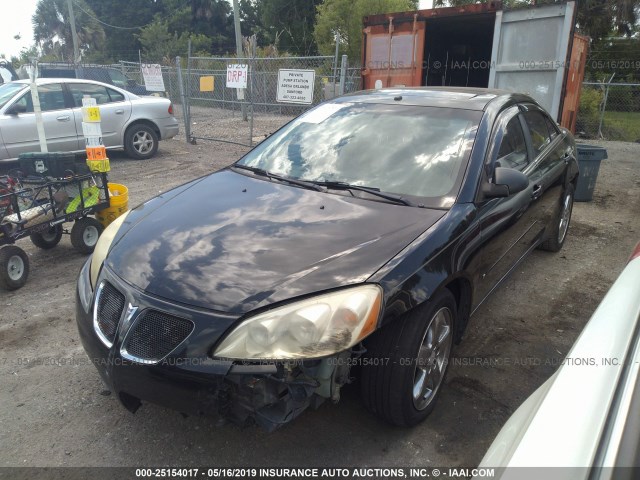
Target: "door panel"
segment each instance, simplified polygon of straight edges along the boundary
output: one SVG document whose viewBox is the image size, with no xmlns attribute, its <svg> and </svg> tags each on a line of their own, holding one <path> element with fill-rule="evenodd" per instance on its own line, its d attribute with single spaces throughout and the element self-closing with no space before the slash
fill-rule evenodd
<svg viewBox="0 0 640 480">
<path fill-rule="evenodd" d="M 479 276 L 474 297 L 474 308 L 481 302 L 513 267 L 535 244 L 544 226 L 539 221 L 539 215 L 532 197 L 533 183 L 523 191 L 509 197 L 484 200 L 479 203 L 482 244 L 480 258 Z M 496 165 L 519 170 L 526 174 L 530 166 L 531 153 L 520 116 L 518 107 L 512 107 L 499 118 L 493 140 L 494 148 L 491 152 L 491 158 L 487 167 L 487 178 L 491 178 Z"/>
<path fill-rule="evenodd" d="M 40 100 L 45 134 L 47 141 L 47 147 L 50 152 L 67 151 L 77 151 L 79 147 L 73 111 L 69 108 L 65 108 L 65 101 L 61 84 L 48 84 L 37 87 Z M 41 151 L 36 125 L 36 121 L 30 89 L 14 103 L 24 107 L 27 112 L 14 115 L 3 115 L 0 119 L 0 127 L 8 154 L 10 158 L 16 158 L 20 153 L 37 152 Z"/>
<path fill-rule="evenodd" d="M 563 86 L 569 53 L 569 46 L 572 33 L 575 8 L 574 1 L 563 4 L 545 5 L 524 9 L 496 12 L 489 88 L 498 88 L 527 93 L 537 100 L 551 115 L 555 120 L 559 120 Z"/>
<path fill-rule="evenodd" d="M 415 14 L 412 22 L 405 21 L 395 25 L 392 17 L 387 24 L 371 26 L 364 29 L 366 53 L 365 53 L 366 63 L 363 68 L 364 89 L 374 89 L 378 80 L 381 87 L 404 86 L 420 86 L 422 77 L 422 60 L 424 53 L 425 30 L 426 24 L 425 20 L 418 20 Z"/>
<path fill-rule="evenodd" d="M 128 100 L 124 99 L 120 93 L 114 90 L 99 85 L 89 84 L 68 84 L 69 91 L 74 100 L 76 106 L 73 110 L 73 113 L 78 134 L 78 140 L 84 149 L 85 142 L 83 137 L 82 122 L 82 111 L 81 109 L 83 96 L 87 95 L 95 99 L 100 109 L 101 127 L 104 147 L 119 147 L 123 145 L 124 127 L 131 115 L 131 104 Z"/>
</svg>

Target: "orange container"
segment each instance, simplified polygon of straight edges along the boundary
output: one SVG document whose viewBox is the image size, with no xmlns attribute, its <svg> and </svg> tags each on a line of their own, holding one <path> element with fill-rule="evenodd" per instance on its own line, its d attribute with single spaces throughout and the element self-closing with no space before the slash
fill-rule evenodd
<svg viewBox="0 0 640 480">
<path fill-rule="evenodd" d="M 103 160 L 107 158 L 106 150 L 104 146 L 97 147 L 87 147 L 86 150 L 87 156 L 87 160 L 92 161 Z"/>
</svg>

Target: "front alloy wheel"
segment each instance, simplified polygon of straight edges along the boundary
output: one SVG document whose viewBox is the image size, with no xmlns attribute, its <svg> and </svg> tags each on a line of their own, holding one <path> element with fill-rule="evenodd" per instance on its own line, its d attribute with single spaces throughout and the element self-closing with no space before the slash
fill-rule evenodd
<svg viewBox="0 0 640 480">
<path fill-rule="evenodd" d="M 415 409 L 420 410 L 426 409 L 434 399 L 444 376 L 452 345 L 452 313 L 447 307 L 443 307 L 433 316 L 426 331 L 418 353 L 414 377 L 413 398 Z"/>
<path fill-rule="evenodd" d="M 367 351 L 361 362 L 361 391 L 364 404 L 371 411 L 390 423 L 400 426 L 412 426 L 422 421 L 433 411 L 445 377 L 451 353 L 457 312 L 455 298 L 449 290 L 444 289 L 424 304 L 415 308 L 405 315 L 379 330 L 363 343 Z"/>
</svg>

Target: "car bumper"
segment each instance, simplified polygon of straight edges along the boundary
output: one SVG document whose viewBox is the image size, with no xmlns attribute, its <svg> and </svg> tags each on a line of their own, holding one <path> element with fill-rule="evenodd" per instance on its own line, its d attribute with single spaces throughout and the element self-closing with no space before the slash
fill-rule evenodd
<svg viewBox="0 0 640 480">
<path fill-rule="evenodd" d="M 179 133 L 179 124 L 175 117 L 169 117 L 158 122 L 158 126 L 160 131 L 160 139 L 164 140 L 172 138 Z"/>
<path fill-rule="evenodd" d="M 208 353 L 215 342 L 237 318 L 186 309 L 146 295 L 125 283 L 103 267 L 97 284 L 108 282 L 125 295 L 127 306 L 122 314 L 112 346 L 107 346 L 98 335 L 94 320 L 95 292 L 91 292 L 89 276 L 90 258 L 80 272 L 76 290 L 76 317 L 80 339 L 85 350 L 107 387 L 127 409 L 134 413 L 143 402 L 150 402 L 188 414 L 214 416 L 242 424 L 256 423 L 271 431 L 293 419 L 309 406 L 317 406 L 326 398 L 338 399 L 340 385 L 335 385 L 336 378 L 348 379 L 348 371 L 334 372 L 343 365 L 349 365 L 349 361 L 340 362 L 335 358 L 301 362 L 293 366 L 280 363 L 242 364 L 211 358 Z M 162 311 L 192 319 L 195 325 L 193 332 L 167 356 L 157 363 L 147 364 L 130 360 L 122 347 L 127 341 L 127 334 L 147 310 Z M 136 308 L 136 314 L 130 317 L 126 315 L 130 307 Z M 351 356 L 350 352 L 345 352 L 338 357 Z"/>
</svg>

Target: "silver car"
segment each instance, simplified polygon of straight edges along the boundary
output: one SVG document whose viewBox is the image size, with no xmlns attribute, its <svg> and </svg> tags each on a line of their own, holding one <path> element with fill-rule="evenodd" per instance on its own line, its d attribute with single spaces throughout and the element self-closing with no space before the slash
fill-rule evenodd
<svg viewBox="0 0 640 480">
<path fill-rule="evenodd" d="M 83 96 L 87 95 L 96 99 L 101 111 L 101 127 L 104 145 L 108 149 L 123 148 L 129 156 L 138 159 L 152 158 L 158 150 L 158 141 L 174 137 L 179 132 L 179 125 L 173 114 L 173 106 L 169 99 L 154 97 L 141 97 L 111 85 L 89 80 L 55 78 L 49 79 L 44 78 L 36 80 L 41 107 L 48 151 L 82 152 L 86 148 L 83 135 L 81 106 Z M 19 80 L 0 85 L 0 161 L 15 160 L 21 153 L 39 152 L 40 148 L 30 88 L 28 80 Z"/>
<path fill-rule="evenodd" d="M 509 479 L 537 479 L 588 480 L 638 479 L 640 464 L 640 243 L 631 254 L 629 262 L 602 301 L 556 373 L 532 394 L 513 414 L 499 433 L 480 464 L 479 469 L 496 468 L 494 478 Z M 533 469 L 529 467 L 548 467 L 545 469 Z"/>
</svg>

